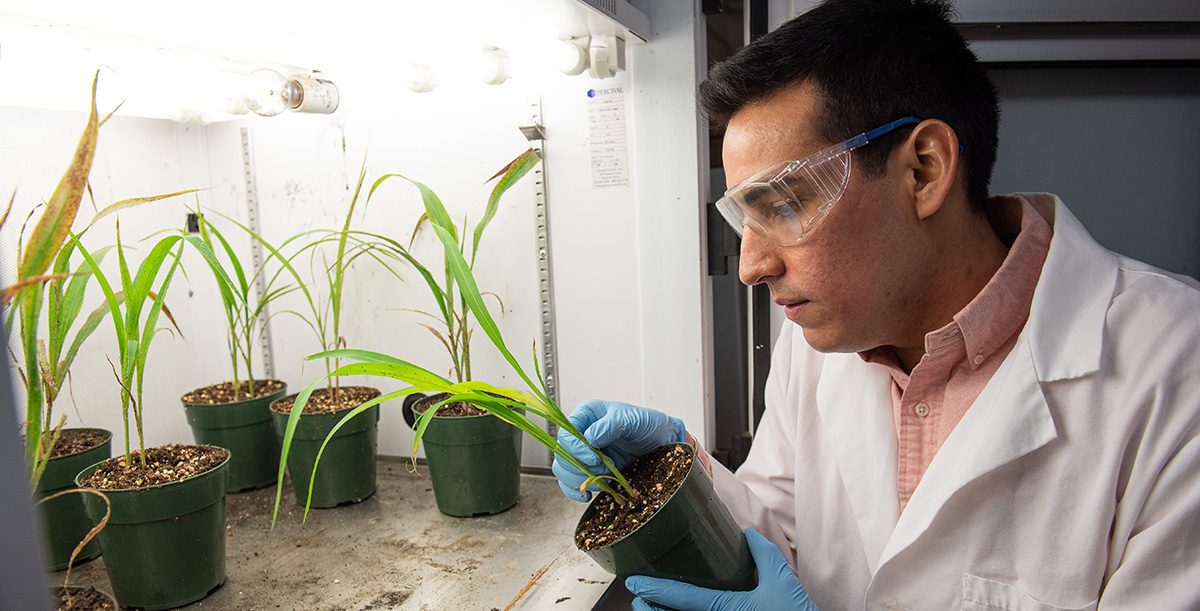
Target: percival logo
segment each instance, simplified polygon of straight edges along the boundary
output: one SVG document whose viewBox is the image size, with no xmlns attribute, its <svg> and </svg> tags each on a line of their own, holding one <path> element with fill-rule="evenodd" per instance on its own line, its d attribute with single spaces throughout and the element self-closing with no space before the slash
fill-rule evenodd
<svg viewBox="0 0 1200 611">
<path fill-rule="evenodd" d="M 590 99 L 598 96 L 623 93 L 622 87 L 612 87 L 614 88 L 600 89 L 592 89 L 588 90 L 587 94 Z"/>
</svg>

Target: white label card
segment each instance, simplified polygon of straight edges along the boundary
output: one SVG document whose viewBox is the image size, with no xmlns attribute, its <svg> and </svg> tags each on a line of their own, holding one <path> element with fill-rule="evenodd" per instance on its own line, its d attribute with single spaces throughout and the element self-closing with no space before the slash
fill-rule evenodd
<svg viewBox="0 0 1200 611">
<path fill-rule="evenodd" d="M 623 86 L 587 90 L 589 131 L 588 135 L 592 174 L 593 187 L 627 186 L 629 181 L 625 105 Z"/>
</svg>

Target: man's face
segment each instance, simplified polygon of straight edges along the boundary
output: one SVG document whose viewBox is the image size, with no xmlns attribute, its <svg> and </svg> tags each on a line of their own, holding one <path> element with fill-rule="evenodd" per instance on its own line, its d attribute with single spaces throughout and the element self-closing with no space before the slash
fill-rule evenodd
<svg viewBox="0 0 1200 611">
<path fill-rule="evenodd" d="M 870 180 L 853 161 L 847 190 L 822 221 L 798 243 L 778 247 L 750 229 L 744 232 L 738 273 L 746 285 L 766 283 L 776 304 L 784 305 L 787 318 L 801 326 L 808 343 L 821 352 L 856 352 L 884 345 L 895 345 L 909 337 L 904 328 L 907 313 L 923 301 L 914 288 L 928 285 L 921 252 L 925 252 L 915 213 L 905 196 L 906 180 L 890 163 L 883 176 Z M 724 140 L 723 157 L 729 187 L 776 163 L 803 158 L 835 143 L 817 140 L 810 127 L 820 99 L 810 85 L 803 84 L 782 90 L 766 100 L 737 112 L 730 120 Z"/>
</svg>

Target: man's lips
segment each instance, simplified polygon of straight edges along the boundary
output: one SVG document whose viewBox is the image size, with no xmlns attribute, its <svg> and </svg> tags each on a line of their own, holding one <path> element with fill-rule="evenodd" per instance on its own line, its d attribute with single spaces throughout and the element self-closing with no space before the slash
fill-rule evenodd
<svg viewBox="0 0 1200 611">
<path fill-rule="evenodd" d="M 798 318 L 809 302 L 808 300 L 785 300 L 776 302 L 780 305 L 783 306 L 785 314 L 790 320 L 795 320 Z"/>
</svg>

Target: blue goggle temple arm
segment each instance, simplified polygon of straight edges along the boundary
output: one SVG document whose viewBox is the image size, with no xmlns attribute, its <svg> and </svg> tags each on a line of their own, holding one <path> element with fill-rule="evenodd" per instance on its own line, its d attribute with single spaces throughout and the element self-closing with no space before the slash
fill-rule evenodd
<svg viewBox="0 0 1200 611">
<path fill-rule="evenodd" d="M 870 141 L 905 125 L 921 123 L 921 120 L 916 117 L 909 116 L 897 120 L 880 127 L 846 140 L 843 144 L 843 151 L 849 151 L 861 147 Z"/>
</svg>

